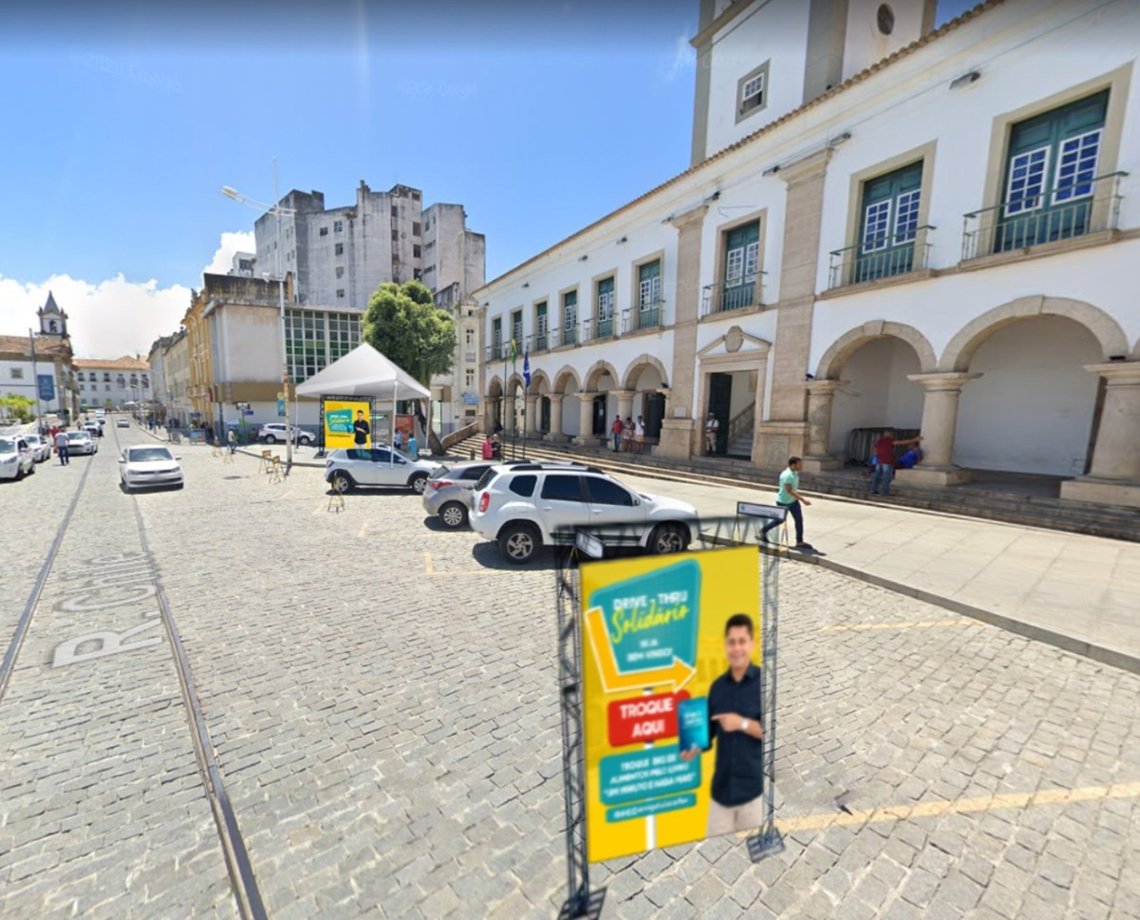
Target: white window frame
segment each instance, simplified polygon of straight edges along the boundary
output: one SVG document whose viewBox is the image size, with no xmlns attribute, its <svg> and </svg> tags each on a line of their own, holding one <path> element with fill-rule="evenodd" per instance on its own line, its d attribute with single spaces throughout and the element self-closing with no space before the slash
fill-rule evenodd
<svg viewBox="0 0 1140 920">
<path fill-rule="evenodd" d="M 921 201 L 921 189 L 917 189 L 899 194 L 895 200 L 895 209 L 892 245 L 899 245 L 912 242 L 916 239 Z M 913 223 L 913 227 L 904 227 L 903 222 Z"/>
<path fill-rule="evenodd" d="M 890 232 L 894 201 L 893 197 L 865 205 L 863 219 L 863 234 L 860 244 L 860 252 L 864 255 L 884 250 L 890 247 Z M 874 225 L 872 225 L 870 214 L 871 210 L 885 208 L 881 223 L 877 218 Z M 881 235 L 877 234 L 872 237 L 869 233 L 873 226 L 882 229 Z"/>
<path fill-rule="evenodd" d="M 1103 128 L 1099 127 L 1063 140 L 1059 144 L 1058 156 L 1054 171 L 1053 198 L 1054 202 L 1068 202 L 1090 197 L 1094 194 L 1093 181 L 1096 177 L 1096 172 L 1103 141 Z M 1074 169 L 1073 181 L 1069 188 L 1075 188 L 1087 185 L 1088 191 L 1080 194 L 1070 193 L 1062 195 L 1064 191 L 1061 187 L 1062 178 L 1061 173 L 1064 165 L 1065 145 L 1077 142 L 1077 159 Z M 1096 135 L 1096 145 L 1091 167 L 1092 174 L 1088 180 L 1080 181 L 1082 159 L 1081 154 L 1085 148 L 1084 140 Z"/>
<path fill-rule="evenodd" d="M 1003 210 L 1006 217 L 1012 216 L 1042 209 L 1045 205 L 1045 199 L 1048 194 L 1047 184 L 1049 175 L 1051 146 L 1047 144 L 1021 153 L 1010 159 L 1007 167 L 1008 175 L 1005 199 Z M 1021 195 L 1015 206 L 1013 198 L 1016 164 L 1018 160 L 1027 160 L 1033 156 L 1042 153 L 1044 154 L 1039 175 L 1040 179 L 1040 186 L 1039 191 L 1036 195 L 1036 203 L 1030 206 L 1024 203 L 1029 196 L 1024 193 L 1026 187 L 1023 186 Z M 1026 183 L 1029 176 L 1027 172 Z"/>
<path fill-rule="evenodd" d="M 745 247 L 738 247 L 728 250 L 726 255 L 725 282 L 726 287 L 732 287 L 743 283 L 745 272 Z"/>
</svg>

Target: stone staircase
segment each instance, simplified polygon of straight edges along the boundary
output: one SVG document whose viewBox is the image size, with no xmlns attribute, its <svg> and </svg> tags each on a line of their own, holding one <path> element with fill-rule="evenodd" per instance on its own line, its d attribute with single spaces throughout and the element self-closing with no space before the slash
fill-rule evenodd
<svg viewBox="0 0 1140 920">
<path fill-rule="evenodd" d="M 890 497 L 875 497 L 874 504 L 920 509 L 1069 532 L 1140 542 L 1140 509 L 1067 501 L 1054 497 L 1024 494 L 992 487 L 968 484 L 942 489 L 893 484 Z M 617 454 L 604 447 L 581 446 L 529 440 L 526 445 L 526 458 L 540 460 L 568 460 L 590 463 L 616 475 L 642 475 L 674 481 L 693 481 L 730 486 L 766 487 L 775 490 L 778 471 L 760 469 L 745 459 L 693 457 L 680 461 L 648 454 L 637 455 Z M 867 480 L 850 472 L 838 471 L 832 473 L 800 474 L 804 491 L 857 501 L 869 501 Z M 479 458 L 482 434 L 454 444 L 449 454 L 462 459 Z M 522 459 L 522 440 L 504 439 L 504 459 Z"/>
</svg>

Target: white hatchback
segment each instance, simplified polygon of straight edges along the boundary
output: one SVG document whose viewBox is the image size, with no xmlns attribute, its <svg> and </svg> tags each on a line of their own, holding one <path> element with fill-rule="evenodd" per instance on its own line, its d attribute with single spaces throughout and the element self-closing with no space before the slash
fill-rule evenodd
<svg viewBox="0 0 1140 920">
<path fill-rule="evenodd" d="M 285 423 L 267 423 L 259 427 L 258 438 L 268 444 L 272 444 L 280 442 L 284 443 L 287 438 Z M 317 437 L 313 431 L 289 425 L 289 429 L 294 442 L 305 446 L 316 443 Z"/>
<path fill-rule="evenodd" d="M 334 449 L 326 458 L 325 479 L 335 491 L 343 493 L 358 487 L 409 488 L 418 494 L 422 494 L 429 476 L 442 465 L 437 462 L 412 458 L 396 450 L 382 445 L 369 448 Z"/>
<path fill-rule="evenodd" d="M 119 461 L 122 486 L 127 491 L 137 488 L 172 486 L 176 488 L 182 488 L 184 484 L 183 471 L 178 461 L 164 445 L 145 445 L 125 448 Z"/>
<path fill-rule="evenodd" d="M 35 462 L 32 451 L 24 437 L 17 436 L 0 437 L 0 479 L 21 479 L 27 474 L 35 472 Z"/>
</svg>

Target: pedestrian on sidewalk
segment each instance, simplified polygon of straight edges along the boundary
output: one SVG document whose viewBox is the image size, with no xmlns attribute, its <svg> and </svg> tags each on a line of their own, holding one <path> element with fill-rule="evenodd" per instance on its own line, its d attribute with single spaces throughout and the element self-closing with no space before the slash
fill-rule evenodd
<svg viewBox="0 0 1140 920">
<path fill-rule="evenodd" d="M 54 439 L 56 450 L 60 460 L 60 465 L 69 465 L 69 443 L 65 429 L 57 429 Z"/>
<path fill-rule="evenodd" d="M 414 433 L 407 438 L 406 446 L 408 455 L 414 460 L 418 458 L 418 444 Z"/>
<path fill-rule="evenodd" d="M 404 434 L 402 430 L 397 428 L 393 437 L 393 447 L 398 451 L 402 451 L 404 448 Z"/>
<path fill-rule="evenodd" d="M 798 457 L 790 457 L 786 469 L 779 475 L 779 488 L 775 504 L 786 509 L 795 522 L 796 540 L 795 548 L 801 550 L 812 550 L 812 546 L 804 541 L 804 526 L 802 506 L 811 506 L 811 501 L 799 494 L 799 474 L 802 467 L 802 460 Z M 781 524 L 780 520 L 773 520 L 763 527 L 760 537 L 761 541 L 767 543 L 767 532 Z"/>
<path fill-rule="evenodd" d="M 882 481 L 882 495 L 889 496 L 889 490 L 894 471 L 896 448 L 901 446 L 918 445 L 922 440 L 921 436 L 904 440 L 896 440 L 894 436 L 895 432 L 893 428 L 886 428 L 874 446 L 875 467 L 872 474 L 870 494 L 878 494 L 878 484 Z"/>
<path fill-rule="evenodd" d="M 616 414 L 611 426 L 611 433 L 613 444 L 613 450 L 619 453 L 621 446 L 622 436 L 624 425 L 620 414 Z"/>
<path fill-rule="evenodd" d="M 623 439 L 625 452 L 630 453 L 633 449 L 633 442 L 635 430 L 632 417 L 627 417 L 624 422 L 622 435 Z"/>
<path fill-rule="evenodd" d="M 481 452 L 483 460 L 489 461 L 494 459 L 494 449 L 490 436 L 486 435 L 481 446 Z"/>
<path fill-rule="evenodd" d="M 227 441 L 230 454 L 233 455 L 236 451 L 237 443 L 237 438 L 234 429 L 230 428 L 227 434 Z"/>
<path fill-rule="evenodd" d="M 719 428 L 719 421 L 714 414 L 710 411 L 705 427 L 705 434 L 706 454 L 712 454 L 716 453 Z"/>
<path fill-rule="evenodd" d="M 642 416 L 638 416 L 634 431 L 634 436 L 637 453 L 641 454 L 643 451 L 645 436 L 645 430 L 644 421 Z"/>
</svg>

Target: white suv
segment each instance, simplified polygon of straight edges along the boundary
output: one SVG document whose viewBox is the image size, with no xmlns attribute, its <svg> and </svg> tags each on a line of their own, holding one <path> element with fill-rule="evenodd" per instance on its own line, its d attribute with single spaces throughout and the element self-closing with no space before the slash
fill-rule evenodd
<svg viewBox="0 0 1140 920">
<path fill-rule="evenodd" d="M 496 541 L 508 562 L 526 564 L 545 545 L 572 545 L 578 528 L 585 528 L 598 536 L 607 547 L 632 546 L 656 553 L 680 552 L 689 545 L 697 529 L 698 514 L 694 507 L 678 500 L 638 493 L 596 468 L 573 464 L 534 463 L 492 466 L 475 485 L 469 521 L 473 529 L 487 539 Z"/>
</svg>

